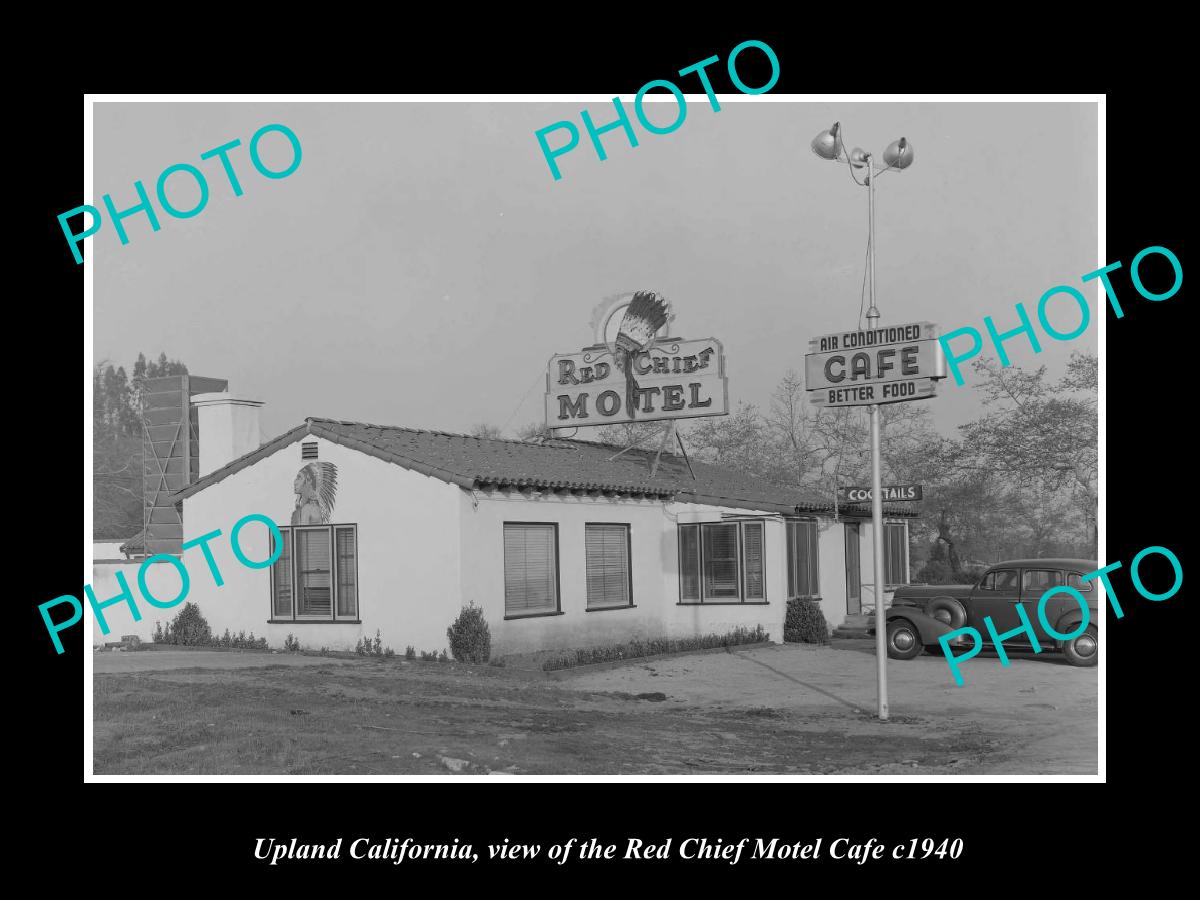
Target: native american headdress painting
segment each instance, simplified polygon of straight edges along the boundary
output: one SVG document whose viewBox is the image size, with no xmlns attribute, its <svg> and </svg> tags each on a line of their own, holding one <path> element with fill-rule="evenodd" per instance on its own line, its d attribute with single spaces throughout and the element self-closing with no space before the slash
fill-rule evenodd
<svg viewBox="0 0 1200 900">
<path fill-rule="evenodd" d="M 337 481 L 337 468 L 333 463 L 322 461 L 315 461 L 307 464 L 299 470 L 294 481 L 294 491 L 296 495 L 296 501 L 291 520 L 292 525 L 305 525 L 328 524 L 332 521 L 332 514 L 336 499 Z"/>
<path fill-rule="evenodd" d="M 626 384 L 626 407 L 631 417 L 635 417 L 639 397 L 638 386 L 633 373 L 633 363 L 637 353 L 647 348 L 653 343 L 656 333 L 670 319 L 670 304 L 666 298 L 651 291 L 640 291 L 635 293 L 623 316 L 616 339 L 614 353 L 614 364 L 624 372 Z"/>
</svg>

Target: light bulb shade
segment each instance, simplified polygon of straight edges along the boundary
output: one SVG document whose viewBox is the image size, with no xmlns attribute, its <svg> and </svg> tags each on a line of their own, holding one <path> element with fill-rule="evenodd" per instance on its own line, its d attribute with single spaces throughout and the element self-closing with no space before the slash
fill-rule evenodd
<svg viewBox="0 0 1200 900">
<path fill-rule="evenodd" d="M 850 158 L 851 165 L 855 168 L 861 168 L 867 165 L 868 159 L 868 155 L 860 148 L 856 147 L 851 151 Z"/>
<path fill-rule="evenodd" d="M 887 166 L 902 169 L 907 168 L 913 161 L 913 147 L 903 136 L 898 140 L 891 143 L 884 151 L 883 159 Z"/>
<path fill-rule="evenodd" d="M 843 157 L 844 150 L 842 146 L 840 134 L 840 123 L 835 123 L 832 127 L 818 134 L 811 142 L 811 147 L 814 153 L 825 160 L 837 160 Z"/>
</svg>

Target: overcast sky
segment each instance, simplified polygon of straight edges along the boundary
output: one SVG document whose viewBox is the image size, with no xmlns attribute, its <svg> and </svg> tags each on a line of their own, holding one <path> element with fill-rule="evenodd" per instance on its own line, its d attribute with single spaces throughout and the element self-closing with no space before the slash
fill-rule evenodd
<svg viewBox="0 0 1200 900">
<path fill-rule="evenodd" d="M 877 292 L 883 325 L 931 319 L 947 331 L 994 316 L 999 327 L 1017 325 L 1013 304 L 1023 300 L 1033 317 L 1041 293 L 1097 267 L 1096 105 L 727 102 L 714 114 L 703 95 L 690 101 L 684 125 L 667 136 L 638 131 L 639 147 L 631 148 L 618 130 L 602 137 L 610 158 L 599 162 L 584 133 L 579 147 L 559 159 L 564 178 L 553 181 L 533 132 L 588 107 L 597 125 L 613 118 L 605 103 L 96 104 L 94 110 L 94 198 L 110 192 L 119 210 L 137 203 L 132 182 L 140 178 L 152 196 L 158 174 L 172 163 L 189 162 L 209 175 L 209 206 L 191 219 L 172 219 L 160 210 L 161 230 L 153 233 L 143 214 L 125 220 L 131 243 L 121 246 L 109 221 L 86 245 L 95 260 L 94 354 L 130 368 L 138 352 L 183 359 L 193 374 L 227 378 L 234 393 L 263 401 L 263 440 L 314 416 L 456 431 L 484 422 L 516 428 L 540 418 L 548 357 L 589 345 L 591 309 L 606 295 L 640 289 L 662 291 L 675 305 L 674 335 L 723 341 L 731 399 L 762 404 L 789 367 L 800 371 L 810 337 L 856 327 L 867 237 L 867 197 L 844 166 L 822 161 L 808 150 L 815 134 L 840 119 L 846 144 L 877 152 L 903 134 L 916 150 L 912 168 L 880 177 L 877 192 Z M 303 162 L 290 177 L 270 181 L 253 170 L 246 145 L 259 126 L 279 122 L 291 127 L 303 144 Z M 965 387 L 944 381 L 938 398 L 926 402 L 943 432 L 979 414 L 970 376 Z M 1033 355 L 1024 339 L 1012 342 L 1013 361 L 1061 372 L 1072 350 L 1096 351 L 1096 315 L 1084 336 Z M 245 193 L 235 198 L 217 160 L 200 162 L 200 153 L 236 138 L 243 144 L 230 154 Z M 281 169 L 290 158 L 285 139 L 274 133 L 261 144 L 266 164 Z M 170 180 L 169 198 L 186 210 L 198 196 L 185 175 Z M 1077 321 L 1065 312 L 1051 318 L 1067 331 Z M 1096 282 L 1083 291 L 1097 312 Z M 665 124 L 673 106 L 650 112 Z"/>
</svg>

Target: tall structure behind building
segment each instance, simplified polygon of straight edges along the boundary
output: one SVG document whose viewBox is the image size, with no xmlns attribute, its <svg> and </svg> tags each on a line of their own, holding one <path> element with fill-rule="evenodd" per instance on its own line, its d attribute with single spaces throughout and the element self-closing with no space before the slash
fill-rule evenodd
<svg viewBox="0 0 1200 900">
<path fill-rule="evenodd" d="M 146 379 L 142 391 L 143 453 L 143 530 L 144 552 L 148 557 L 160 553 L 178 555 L 182 553 L 183 530 L 181 505 L 170 500 L 172 494 L 199 479 L 199 432 L 196 413 L 192 405 L 192 397 L 197 394 L 227 391 L 228 380 L 189 375 L 178 375 Z"/>
</svg>

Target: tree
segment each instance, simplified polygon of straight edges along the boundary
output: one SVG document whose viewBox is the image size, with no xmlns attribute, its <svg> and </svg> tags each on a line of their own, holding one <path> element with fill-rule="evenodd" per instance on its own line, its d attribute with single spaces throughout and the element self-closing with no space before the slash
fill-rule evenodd
<svg viewBox="0 0 1200 900">
<path fill-rule="evenodd" d="M 1074 353 L 1064 376 L 1055 383 L 1047 379 L 1045 366 L 1028 372 L 1016 367 L 1003 367 L 993 360 L 977 360 L 973 367 L 980 377 L 976 384 L 988 412 L 979 419 L 960 427 L 961 449 L 954 466 L 963 472 L 988 472 L 1003 482 L 1006 492 L 1024 495 L 1025 509 L 1030 509 L 1030 497 L 1042 498 L 1035 506 L 1042 511 L 1057 510 L 1050 519 L 1076 538 L 1082 533 L 1094 554 L 1097 539 L 1098 435 L 1097 358 L 1092 354 Z M 1063 504 L 1071 504 L 1082 517 L 1082 527 L 1073 526 Z"/>
<path fill-rule="evenodd" d="M 169 359 L 161 352 L 158 361 L 147 363 L 145 356 L 139 353 L 130 378 L 123 366 L 114 367 L 108 359 L 96 363 L 93 370 L 93 532 L 98 537 L 129 537 L 142 527 L 143 509 L 141 400 L 145 378 L 187 374 L 187 367 L 181 361 Z"/>
<path fill-rule="evenodd" d="M 483 439 L 497 439 L 502 438 L 502 429 L 486 423 L 478 423 L 472 426 L 469 433 L 473 437 Z"/>
<path fill-rule="evenodd" d="M 527 424 L 516 431 L 517 439 L 526 442 L 534 442 L 550 438 L 552 434 L 551 430 L 543 422 L 535 421 Z"/>
</svg>

